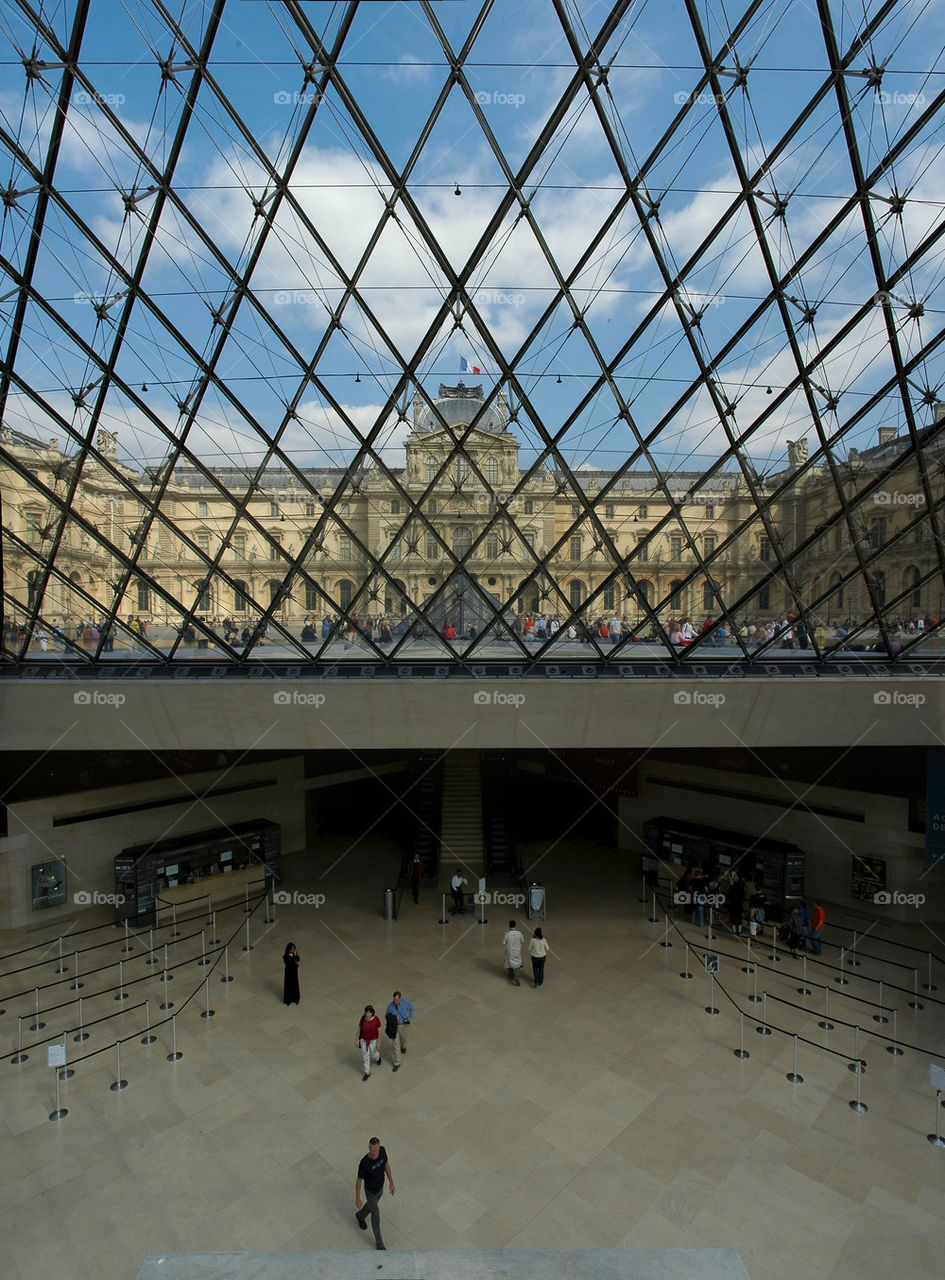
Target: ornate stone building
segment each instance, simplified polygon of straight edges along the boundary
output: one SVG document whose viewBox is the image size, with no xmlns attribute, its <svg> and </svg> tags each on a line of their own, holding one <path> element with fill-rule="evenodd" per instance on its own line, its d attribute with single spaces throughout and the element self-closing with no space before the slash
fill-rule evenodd
<svg viewBox="0 0 945 1280">
<path fill-rule="evenodd" d="M 119 458 L 115 434 L 99 430 L 94 451 L 65 455 L 58 443 L 4 430 L 3 442 L 9 462 L 3 473 L 5 618 L 21 625 L 38 602 L 40 623 L 28 638 L 32 650 L 43 627 L 113 617 L 119 647 L 135 642 L 135 616 L 177 634 L 194 625 L 194 638 L 219 636 L 222 618 L 251 627 L 260 616 L 296 635 L 305 619 L 402 617 L 439 594 L 459 568 L 512 615 L 534 612 L 565 619 L 579 611 L 588 619 L 616 615 L 646 636 L 681 616 L 726 618 L 729 623 L 796 613 L 832 627 L 847 618 L 941 616 L 943 609 L 942 555 L 934 531 L 942 490 L 942 413 L 912 441 L 884 428 L 877 445 L 836 466 L 809 459 L 807 440 L 788 442 L 789 468 L 762 480 L 749 468 L 659 475 L 651 471 L 557 470 L 540 460 L 525 469 L 505 395 L 461 384 L 441 386 L 434 402 L 415 397 L 403 467 L 213 469 L 193 462 L 173 468 L 137 469 Z"/>
</svg>

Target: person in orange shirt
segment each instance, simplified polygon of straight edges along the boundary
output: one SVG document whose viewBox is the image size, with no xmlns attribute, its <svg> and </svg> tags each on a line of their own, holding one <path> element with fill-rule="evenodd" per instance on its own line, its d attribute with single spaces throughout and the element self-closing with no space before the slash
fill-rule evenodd
<svg viewBox="0 0 945 1280">
<path fill-rule="evenodd" d="M 820 955 L 822 949 L 821 942 L 825 921 L 825 912 L 821 905 L 815 899 L 813 913 L 811 918 L 810 933 L 811 950 L 814 955 Z"/>
</svg>

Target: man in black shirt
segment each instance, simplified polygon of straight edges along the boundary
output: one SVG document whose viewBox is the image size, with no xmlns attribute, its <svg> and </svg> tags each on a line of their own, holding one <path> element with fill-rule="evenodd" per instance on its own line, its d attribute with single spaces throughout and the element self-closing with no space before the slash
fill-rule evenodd
<svg viewBox="0 0 945 1280">
<path fill-rule="evenodd" d="M 385 1174 L 389 1184 L 391 1195 L 395 1195 L 395 1189 L 386 1149 L 381 1146 L 377 1137 L 371 1137 L 369 1144 L 369 1152 L 361 1160 L 359 1164 L 356 1185 L 356 1218 L 362 1231 L 367 1229 L 366 1217 L 369 1213 L 377 1250 L 385 1250 L 380 1228 L 380 1217 L 378 1203 L 383 1193 Z M 362 1182 L 364 1186 L 366 1203 L 362 1205 Z"/>
</svg>

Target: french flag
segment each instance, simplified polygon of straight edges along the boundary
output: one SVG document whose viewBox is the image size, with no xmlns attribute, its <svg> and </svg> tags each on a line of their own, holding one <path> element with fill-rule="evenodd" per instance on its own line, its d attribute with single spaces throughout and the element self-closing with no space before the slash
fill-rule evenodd
<svg viewBox="0 0 945 1280">
<path fill-rule="evenodd" d="M 464 357 L 461 357 L 460 362 L 460 372 L 476 375 L 481 375 L 482 371 L 480 367 L 474 365 L 470 365 Z"/>
</svg>

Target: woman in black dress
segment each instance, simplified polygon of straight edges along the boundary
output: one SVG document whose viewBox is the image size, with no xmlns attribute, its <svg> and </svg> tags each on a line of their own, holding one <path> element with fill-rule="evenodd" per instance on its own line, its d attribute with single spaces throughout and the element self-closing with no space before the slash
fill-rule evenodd
<svg viewBox="0 0 945 1280">
<path fill-rule="evenodd" d="M 288 943 L 283 956 L 284 970 L 284 1004 L 287 1006 L 293 1003 L 300 1004 L 300 992 L 298 970 L 300 962 L 300 956 L 294 943 Z"/>
</svg>

